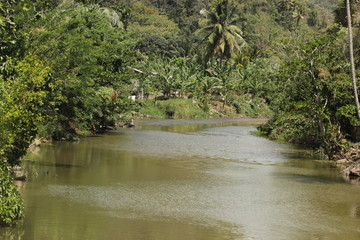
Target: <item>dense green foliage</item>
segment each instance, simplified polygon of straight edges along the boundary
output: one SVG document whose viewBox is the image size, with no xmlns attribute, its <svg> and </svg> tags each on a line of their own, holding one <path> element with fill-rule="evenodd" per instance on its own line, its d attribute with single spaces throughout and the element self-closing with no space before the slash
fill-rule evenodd
<svg viewBox="0 0 360 240">
<path fill-rule="evenodd" d="M 0 165 L 0 225 L 10 225 L 14 223 L 14 220 L 18 220 L 22 218 L 24 214 L 22 206 L 23 202 L 18 192 L 16 187 L 12 183 L 12 177 L 10 176 L 8 168 L 4 165 Z"/>
<path fill-rule="evenodd" d="M 40 59 L 33 55 L 26 53 L 25 40 L 27 34 L 27 30 L 41 15 L 43 10 L 47 5 L 47 1 L 7 0 L 0 3 L 0 89 L 0 225 L 10 225 L 16 220 L 23 216 L 23 203 L 16 188 L 12 183 L 12 178 L 9 171 L 9 164 L 13 165 L 17 163 L 21 157 L 25 154 L 29 145 L 36 136 L 38 123 L 42 120 L 42 116 L 38 110 L 44 105 L 44 101 L 47 93 L 46 85 L 49 78 L 49 70 Z"/>
<path fill-rule="evenodd" d="M 352 127 L 360 124 L 356 118 L 348 60 L 345 5 L 334 0 L 255 0 L 251 1 L 231 0 L 50 0 L 43 1 L 17 0 L 5 0 L 0 3 L 0 164 L 3 170 L 18 163 L 31 142 L 37 137 L 60 140 L 76 140 L 80 136 L 96 133 L 139 114 L 152 115 L 156 117 L 191 118 L 213 116 L 222 116 L 235 113 L 250 116 L 272 117 L 269 123 L 262 127 L 262 131 L 273 138 L 304 144 L 322 150 L 329 157 L 343 150 L 344 141 L 351 138 Z M 360 1 L 352 1 L 352 10 L 356 69 L 360 76 Z M 22 215 L 19 211 L 6 216 L 6 224 Z M 5 205 L 11 209 L 21 209 L 21 201 L 15 201 L 13 205 Z M 9 180 L 0 186 L 14 191 Z M 2 170 L 1 177 L 8 178 L 8 172 Z"/>
<path fill-rule="evenodd" d="M 46 118 L 42 124 L 42 130 L 46 137 L 53 137 L 57 139 L 64 138 L 91 130 L 95 131 L 114 122 L 113 117 L 123 112 L 122 106 L 126 100 L 120 98 L 128 95 L 129 75 L 129 67 L 132 63 L 134 58 L 134 42 L 126 32 L 110 21 L 99 6 L 84 6 L 80 4 L 72 4 L 68 5 L 61 5 L 52 11 L 38 23 L 38 27 L 33 30 L 30 35 L 31 41 L 29 45 L 29 50 L 40 57 L 51 69 L 51 91 L 47 96 L 47 106 L 43 110 L 45 116 L 52 116 Z"/>
<path fill-rule="evenodd" d="M 339 38 L 338 34 L 327 34 L 322 37 L 306 41 L 293 47 L 288 49 L 289 60 L 283 63 L 276 76 L 276 80 L 279 84 L 278 95 L 272 104 L 276 115 L 274 119 L 268 124 L 270 136 L 277 139 L 280 138 L 284 140 L 306 144 L 316 148 L 322 148 L 327 155 L 331 156 L 337 153 L 341 150 L 341 140 L 344 136 L 349 131 L 350 121 L 354 119 L 351 114 L 355 112 L 353 101 L 351 80 L 348 75 L 347 64 L 344 54 L 338 50 L 341 46 L 335 41 Z"/>
<path fill-rule="evenodd" d="M 359 119 L 357 119 L 353 89 L 351 82 L 348 55 L 347 48 L 346 31 L 339 26 L 335 26 L 320 35 L 298 42 L 288 42 L 282 65 L 275 76 L 279 87 L 278 92 L 272 103 L 275 114 L 271 121 L 260 129 L 273 138 L 305 144 L 317 149 L 330 158 L 346 149 L 345 139 L 352 139 L 353 127 L 359 125 Z M 354 12 L 355 34 L 359 31 L 359 20 Z M 356 62 L 357 69 L 359 69 L 360 63 L 359 55 L 357 55 Z M 355 38 L 355 50 L 359 51 L 358 39 Z M 344 21 L 344 17 L 337 14 L 336 19 Z M 352 9 L 359 9 L 359 2 Z M 340 10 L 344 7 L 340 5 Z"/>
</svg>

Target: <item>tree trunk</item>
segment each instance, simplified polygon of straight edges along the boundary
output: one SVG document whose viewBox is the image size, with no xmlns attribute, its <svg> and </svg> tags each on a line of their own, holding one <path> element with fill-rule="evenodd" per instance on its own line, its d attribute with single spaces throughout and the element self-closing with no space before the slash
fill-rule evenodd
<svg viewBox="0 0 360 240">
<path fill-rule="evenodd" d="M 350 57 L 351 73 L 353 86 L 354 90 L 354 94 L 356 106 L 357 114 L 359 121 L 360 119 L 360 107 L 359 103 L 357 87 L 356 76 L 354 58 L 353 44 L 352 29 L 351 13 L 350 8 L 350 0 L 346 0 L 347 7 L 346 5 L 347 11 L 348 27 L 349 43 Z"/>
</svg>

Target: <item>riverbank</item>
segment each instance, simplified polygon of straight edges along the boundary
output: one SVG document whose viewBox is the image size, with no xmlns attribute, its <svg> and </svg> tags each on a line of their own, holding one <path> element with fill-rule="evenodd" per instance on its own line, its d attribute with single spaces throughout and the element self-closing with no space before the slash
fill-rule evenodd
<svg viewBox="0 0 360 240">
<path fill-rule="evenodd" d="M 220 101 L 210 101 L 207 103 L 200 102 L 193 99 L 170 99 L 168 100 L 146 100 L 139 102 L 140 108 L 138 112 L 134 114 L 144 118 L 153 118 L 162 119 L 166 118 L 179 119 L 195 119 L 217 117 L 231 117 L 235 116 L 250 117 L 270 117 L 272 113 L 267 104 L 260 99 L 255 99 L 236 101 L 230 104 L 225 104 Z"/>
<path fill-rule="evenodd" d="M 241 107 L 237 107 L 232 105 L 225 105 L 221 102 L 217 101 L 212 101 L 206 104 L 190 99 L 180 99 L 158 100 L 156 101 L 153 99 L 139 102 L 139 108 L 137 111 L 127 115 L 122 122 L 118 123 L 115 128 L 120 127 L 134 127 L 135 125 L 134 120 L 153 119 L 194 119 L 217 118 L 267 118 L 271 116 L 271 112 L 268 107 L 264 102 L 256 100 L 246 102 L 242 102 Z M 335 165 L 339 168 L 342 175 L 349 177 L 360 177 L 360 150 L 358 145 L 350 148 L 348 152 L 335 156 Z M 49 142 L 44 138 L 36 140 L 30 146 L 30 150 L 44 142 Z M 114 128 L 107 127 L 103 129 L 106 131 Z M 103 132 L 101 131 L 92 134 L 96 134 Z M 78 137 L 83 135 L 79 135 L 74 139 L 78 139 Z"/>
<path fill-rule="evenodd" d="M 359 146 L 353 146 L 344 154 L 336 156 L 336 166 L 341 170 L 341 174 L 348 178 L 357 178 L 357 181 L 360 182 L 360 150 Z"/>
</svg>

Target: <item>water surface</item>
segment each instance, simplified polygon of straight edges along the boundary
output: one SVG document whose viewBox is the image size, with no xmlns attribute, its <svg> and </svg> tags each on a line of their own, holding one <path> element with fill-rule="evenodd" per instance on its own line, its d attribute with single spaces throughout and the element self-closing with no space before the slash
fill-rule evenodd
<svg viewBox="0 0 360 240">
<path fill-rule="evenodd" d="M 26 218 L 19 227 L 11 229 L 0 229 L 0 239 L 67 239 L 178 240 L 262 239 L 360 239 L 360 186 L 347 183 L 330 164 L 310 158 L 307 151 L 293 146 L 272 142 L 255 134 L 258 120 L 244 119 L 210 119 L 196 121 L 180 120 L 142 121 L 134 129 L 121 129 L 102 136 L 86 138 L 74 143 L 64 142 L 43 146 L 37 151 L 28 155 L 26 164 L 32 174 L 31 180 L 19 186 L 26 205 Z"/>
</svg>

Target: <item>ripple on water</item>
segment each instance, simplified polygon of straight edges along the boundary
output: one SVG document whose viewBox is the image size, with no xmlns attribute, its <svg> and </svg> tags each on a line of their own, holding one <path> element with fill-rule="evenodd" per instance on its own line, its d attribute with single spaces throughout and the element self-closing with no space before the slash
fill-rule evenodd
<svg viewBox="0 0 360 240">
<path fill-rule="evenodd" d="M 211 159 L 225 159 L 240 162 L 260 164 L 276 164 L 286 160 L 281 152 L 292 150 L 287 145 L 281 145 L 256 136 L 251 135 L 250 132 L 255 131 L 254 127 L 249 127 L 229 126 L 231 127 L 211 128 L 197 132 L 185 133 L 177 133 L 161 131 L 137 131 L 129 132 L 131 141 L 119 147 L 122 149 L 127 149 L 135 153 L 161 157 L 174 158 L 181 156 L 191 157 L 193 156 Z"/>
<path fill-rule="evenodd" d="M 196 184 L 184 181 L 171 181 L 169 182 L 135 183 L 131 184 L 123 184 L 121 183 L 110 186 L 74 186 L 52 185 L 48 186 L 48 190 L 51 195 L 56 198 L 60 197 L 65 198 L 69 201 L 74 203 L 90 205 L 92 208 L 96 208 L 98 212 L 116 218 L 136 220 L 167 221 L 189 222 L 209 227 L 213 227 L 218 226 L 220 222 L 231 225 L 234 230 L 238 231 L 242 227 L 236 220 L 239 216 L 233 209 L 231 215 L 228 209 L 228 201 L 232 198 L 234 202 L 238 200 L 238 194 L 231 194 L 226 196 L 222 195 L 215 197 L 221 185 L 212 185 L 200 186 Z"/>
</svg>

